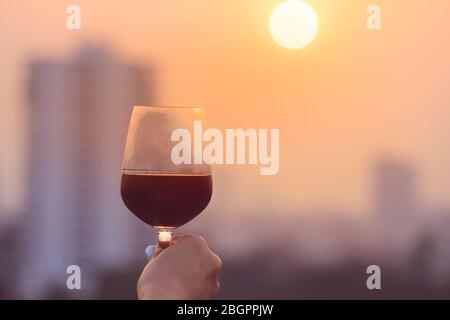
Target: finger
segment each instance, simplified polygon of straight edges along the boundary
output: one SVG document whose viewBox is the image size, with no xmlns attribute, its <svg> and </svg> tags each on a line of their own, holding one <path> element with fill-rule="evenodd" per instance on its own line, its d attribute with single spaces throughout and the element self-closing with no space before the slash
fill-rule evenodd
<svg viewBox="0 0 450 320">
<path fill-rule="evenodd" d="M 187 236 L 183 235 L 178 235 L 173 237 L 172 238 L 170 242 L 170 245 L 172 245 L 179 241 L 181 239 Z"/>
<path fill-rule="evenodd" d="M 146 255 L 148 260 L 150 260 L 157 257 L 165 248 L 169 246 L 169 244 L 167 244 L 161 245 L 161 242 L 160 242 L 156 245 L 150 245 L 146 247 L 145 252 Z M 172 245 L 184 236 L 176 236 L 172 238 L 170 242 L 170 245 Z"/>
<path fill-rule="evenodd" d="M 157 245 L 150 245 L 145 249 L 147 257 L 149 261 L 155 258 L 164 251 L 168 247 L 173 245 L 179 241 L 183 239 L 191 238 L 197 236 L 191 235 L 178 235 L 174 237 L 173 237 L 169 243 L 159 241 Z"/>
<path fill-rule="evenodd" d="M 153 259 L 160 255 L 164 250 L 166 248 L 163 248 L 158 245 L 159 246 L 156 246 L 155 250 L 152 256 L 152 260 Z"/>
<path fill-rule="evenodd" d="M 169 241 L 171 242 L 163 242 L 159 241 L 157 246 L 155 246 L 155 249 L 152 255 L 152 258 L 155 258 L 167 248 L 172 245 L 173 245 L 180 240 L 184 236 L 175 236 Z"/>
</svg>

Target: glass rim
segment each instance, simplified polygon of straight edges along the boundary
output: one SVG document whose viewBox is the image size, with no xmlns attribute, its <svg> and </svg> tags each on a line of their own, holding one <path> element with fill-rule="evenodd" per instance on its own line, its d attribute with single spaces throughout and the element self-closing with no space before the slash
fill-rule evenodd
<svg viewBox="0 0 450 320">
<path fill-rule="evenodd" d="M 166 110 L 175 109 L 190 109 L 195 110 L 195 109 L 199 110 L 203 110 L 203 108 L 202 107 L 190 106 L 151 106 L 139 105 L 135 105 L 134 104 L 133 109 L 162 109 Z"/>
</svg>

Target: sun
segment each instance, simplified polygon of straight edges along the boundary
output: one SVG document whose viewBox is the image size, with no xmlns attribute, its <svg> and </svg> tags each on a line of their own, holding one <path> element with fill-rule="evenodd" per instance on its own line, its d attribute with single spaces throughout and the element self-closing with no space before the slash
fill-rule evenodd
<svg viewBox="0 0 450 320">
<path fill-rule="evenodd" d="M 275 7 L 269 19 L 269 28 L 272 36 L 277 43 L 283 47 L 290 49 L 297 49 L 305 47 L 314 40 L 318 32 L 318 19 L 315 10 L 307 3 L 301 0 L 286 0 Z"/>
</svg>

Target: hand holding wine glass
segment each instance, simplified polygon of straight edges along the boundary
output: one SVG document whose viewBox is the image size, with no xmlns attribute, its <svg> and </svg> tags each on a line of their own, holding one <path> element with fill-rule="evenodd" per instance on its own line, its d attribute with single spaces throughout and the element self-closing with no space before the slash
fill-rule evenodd
<svg viewBox="0 0 450 320">
<path fill-rule="evenodd" d="M 221 268 L 221 261 L 219 257 L 210 250 L 204 239 L 198 236 L 191 235 L 187 236 L 177 236 L 172 239 L 172 245 L 158 254 L 154 254 L 145 267 L 138 282 L 138 299 L 209 299 L 215 296 L 219 288 L 218 276 Z"/>
</svg>

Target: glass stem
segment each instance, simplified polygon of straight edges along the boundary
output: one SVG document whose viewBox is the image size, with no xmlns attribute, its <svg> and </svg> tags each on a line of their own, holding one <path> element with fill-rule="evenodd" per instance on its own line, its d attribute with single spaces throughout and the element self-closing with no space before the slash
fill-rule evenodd
<svg viewBox="0 0 450 320">
<path fill-rule="evenodd" d="M 162 230 L 158 230 L 158 232 L 159 244 L 158 242 L 159 247 L 163 248 L 164 249 L 168 247 L 172 238 L 172 231 Z"/>
</svg>

